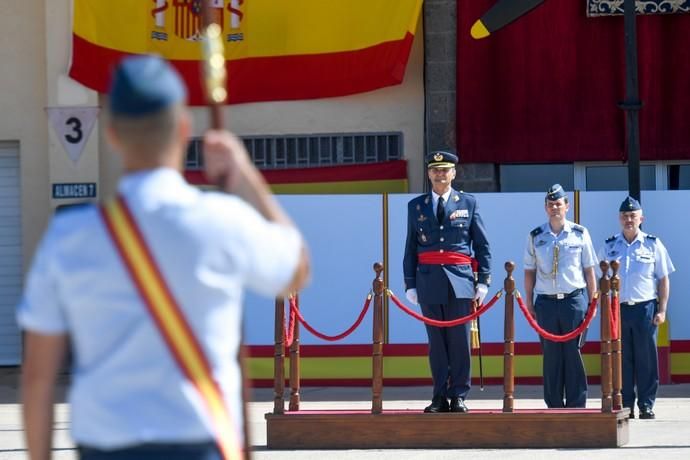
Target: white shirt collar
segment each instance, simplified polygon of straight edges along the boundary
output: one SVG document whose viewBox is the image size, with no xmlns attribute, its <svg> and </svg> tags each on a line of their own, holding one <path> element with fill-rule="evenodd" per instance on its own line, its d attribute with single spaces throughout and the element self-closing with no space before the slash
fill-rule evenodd
<svg viewBox="0 0 690 460">
<path fill-rule="evenodd" d="M 645 238 L 646 234 L 641 230 L 640 231 L 639 229 L 637 234 L 631 243 L 628 243 L 623 232 L 620 233 L 620 240 L 626 244 L 627 245 L 632 245 L 639 241 L 641 244 L 644 243 Z"/>
<path fill-rule="evenodd" d="M 440 196 L 442 196 L 444 200 L 444 203 L 448 203 L 448 201 L 452 191 L 451 187 L 447 192 L 442 195 L 441 195 L 436 194 L 432 189 L 432 198 L 434 207 L 435 209 L 438 202 Z"/>
<path fill-rule="evenodd" d="M 154 169 L 133 172 L 125 175 L 121 178 L 118 187 L 119 193 L 126 197 L 137 195 L 150 199 L 166 201 L 184 201 L 185 198 L 189 198 L 195 193 L 195 189 L 189 185 L 176 169 L 162 167 Z"/>
</svg>

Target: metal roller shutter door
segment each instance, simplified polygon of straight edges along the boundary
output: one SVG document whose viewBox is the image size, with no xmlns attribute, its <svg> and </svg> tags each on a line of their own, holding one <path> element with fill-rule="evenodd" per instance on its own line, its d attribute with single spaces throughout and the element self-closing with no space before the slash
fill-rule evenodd
<svg viewBox="0 0 690 460">
<path fill-rule="evenodd" d="M 21 363 L 21 335 L 15 320 L 15 308 L 21 294 L 22 284 L 22 261 L 20 191 L 20 178 L 18 144 L 0 142 L 0 365 L 16 365 Z"/>
</svg>

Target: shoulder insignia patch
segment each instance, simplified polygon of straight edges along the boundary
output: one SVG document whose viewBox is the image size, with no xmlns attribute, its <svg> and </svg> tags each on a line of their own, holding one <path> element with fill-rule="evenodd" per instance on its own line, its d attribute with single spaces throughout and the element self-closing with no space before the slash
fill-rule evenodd
<svg viewBox="0 0 690 460">
<path fill-rule="evenodd" d="M 537 236 L 543 232 L 543 231 L 540 225 L 539 227 L 534 228 L 530 233 L 533 238 Z"/>
<path fill-rule="evenodd" d="M 610 237 L 605 240 L 605 244 L 606 242 L 607 244 L 612 242 L 616 240 L 616 235 L 614 235 Z"/>
<path fill-rule="evenodd" d="M 585 229 L 584 227 L 578 224 L 573 224 L 572 226 L 573 230 L 579 233 L 583 233 Z"/>
<path fill-rule="evenodd" d="M 658 238 L 657 237 L 653 235 L 649 234 L 647 234 L 646 237 L 647 238 L 654 241 Z"/>
</svg>

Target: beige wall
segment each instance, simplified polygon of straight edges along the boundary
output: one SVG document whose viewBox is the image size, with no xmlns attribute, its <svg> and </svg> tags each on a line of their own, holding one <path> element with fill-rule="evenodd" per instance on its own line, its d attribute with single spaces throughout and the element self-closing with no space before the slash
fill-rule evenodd
<svg viewBox="0 0 690 460">
<path fill-rule="evenodd" d="M 46 222 L 49 211 L 48 188 L 48 126 L 44 110 L 45 104 L 45 75 L 46 71 L 45 54 L 44 1 L 24 1 L 0 0 L 0 7 L 0 63 L 0 140 L 19 142 L 23 244 L 23 257 L 25 266 Z"/>
<path fill-rule="evenodd" d="M 0 62 L 4 63 L 0 71 L 0 141 L 18 141 L 20 146 L 23 240 L 24 265 L 27 265 L 49 217 L 57 205 L 70 203 L 70 200 L 52 200 L 50 184 L 64 182 L 97 182 L 99 197 L 113 193 L 120 171 L 120 165 L 106 146 L 99 125 L 94 128 L 77 163 L 71 161 L 49 123 L 44 109 L 51 107 L 91 107 L 100 105 L 102 97 L 67 78 L 71 40 L 71 0 L 42 0 L 22 1 L 0 0 Z M 385 131 L 403 131 L 404 151 L 409 163 L 411 191 L 421 191 L 423 178 L 422 157 L 424 141 L 423 35 L 420 22 L 403 84 L 363 94 L 331 99 L 233 105 L 225 109 L 229 127 L 240 135 L 253 135 Z M 203 109 L 194 109 L 196 134 L 201 134 L 208 119 Z"/>
</svg>

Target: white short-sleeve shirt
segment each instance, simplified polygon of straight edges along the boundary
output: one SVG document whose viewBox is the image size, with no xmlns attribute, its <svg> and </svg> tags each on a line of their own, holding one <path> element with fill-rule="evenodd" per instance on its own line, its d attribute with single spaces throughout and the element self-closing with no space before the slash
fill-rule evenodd
<svg viewBox="0 0 690 460">
<path fill-rule="evenodd" d="M 69 334 L 73 350 L 73 378 L 69 396 L 73 437 L 76 443 L 101 448 L 112 448 L 147 442 L 190 442 L 210 440 L 214 437 L 206 419 L 204 406 L 192 384 L 182 375 L 138 294 L 111 240 L 97 207 L 85 206 L 55 214 L 37 250 L 17 314 L 22 329 L 44 334 Z M 120 183 L 119 191 L 126 201 L 162 274 L 206 354 L 239 433 L 242 425 L 240 368 L 237 360 L 241 331 L 241 306 L 245 287 L 272 298 L 287 286 L 295 271 L 301 248 L 301 237 L 295 229 L 267 221 L 241 199 L 227 194 L 201 191 L 187 184 L 178 172 L 171 169 L 159 169 L 127 175 Z"/>
<path fill-rule="evenodd" d="M 586 287 L 583 270 L 596 265 L 597 259 L 588 230 L 584 227 L 565 220 L 563 230 L 557 235 L 552 232 L 548 222 L 535 229 L 528 235 L 523 260 L 525 270 L 536 270 L 536 278 L 534 290 L 535 294 L 543 294 L 552 295 L 561 293 L 565 294 Z"/>
<path fill-rule="evenodd" d="M 621 282 L 619 297 L 621 302 L 641 302 L 656 299 L 658 281 L 676 271 L 666 248 L 659 238 L 639 231 L 634 240 L 629 244 L 622 233 L 615 235 L 607 240 L 599 253 L 600 258 L 610 262 L 614 260 L 620 262 L 619 274 Z"/>
</svg>

